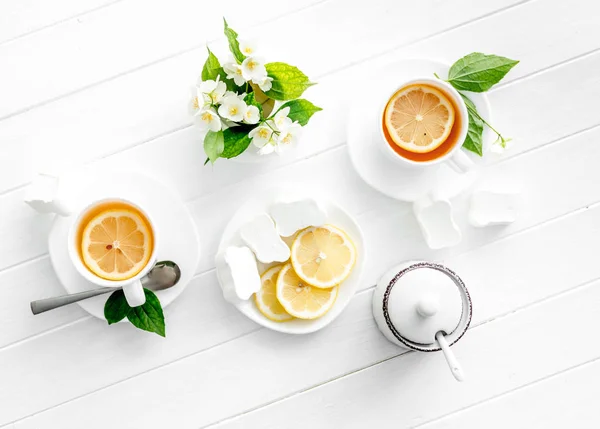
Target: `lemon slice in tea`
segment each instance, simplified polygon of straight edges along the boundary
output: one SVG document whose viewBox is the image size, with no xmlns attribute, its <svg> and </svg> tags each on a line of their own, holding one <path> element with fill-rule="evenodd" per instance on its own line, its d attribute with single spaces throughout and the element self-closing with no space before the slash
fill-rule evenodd
<svg viewBox="0 0 600 429">
<path fill-rule="evenodd" d="M 115 281 L 124 280 L 135 276 L 148 264 L 153 246 L 152 235 L 145 220 L 135 211 L 120 208 L 105 210 L 91 219 L 84 229 L 82 235 L 81 252 L 84 263 L 90 271 L 102 278 Z"/>
<path fill-rule="evenodd" d="M 426 153 L 435 150 L 449 137 L 455 120 L 455 112 L 452 104 L 448 97 L 441 91 L 429 85 L 414 84 L 401 89 L 392 96 L 387 105 L 384 114 L 384 120 L 385 126 L 393 142 L 401 148 L 414 153 Z"/>
</svg>

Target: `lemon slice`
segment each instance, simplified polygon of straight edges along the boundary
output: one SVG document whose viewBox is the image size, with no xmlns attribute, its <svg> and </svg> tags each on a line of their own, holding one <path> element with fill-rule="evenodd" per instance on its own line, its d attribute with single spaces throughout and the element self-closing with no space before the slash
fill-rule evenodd
<svg viewBox="0 0 600 429">
<path fill-rule="evenodd" d="M 295 317 L 303 319 L 315 319 L 322 316 L 331 309 L 334 304 L 338 294 L 338 286 L 327 289 L 317 288 L 312 286 L 300 279 L 292 267 L 291 263 L 287 263 L 281 270 L 277 278 L 276 288 L 277 298 L 280 303 L 287 313 Z"/>
<path fill-rule="evenodd" d="M 444 93 L 428 85 L 415 84 L 404 88 L 395 93 L 387 104 L 384 114 L 385 125 L 390 136 L 396 145 L 408 151 L 415 153 L 426 153 L 435 150 L 447 139 L 451 132 L 454 123 L 455 113 L 453 105 Z"/>
<path fill-rule="evenodd" d="M 96 216 L 85 226 L 82 235 L 81 251 L 84 263 L 92 273 L 102 278 L 115 281 L 128 279 L 136 275 L 148 264 L 153 246 L 152 235 L 146 222 L 137 212 L 124 209 L 109 209 Z"/>
<path fill-rule="evenodd" d="M 284 322 L 293 319 L 291 315 L 285 311 L 284 307 L 280 303 L 277 298 L 276 291 L 276 287 L 277 277 L 282 268 L 282 265 L 277 265 L 267 270 L 261 277 L 261 288 L 254 296 L 255 302 L 260 312 L 267 318 L 276 322 Z"/>
<path fill-rule="evenodd" d="M 330 225 L 318 227 L 310 227 L 300 232 L 294 241 L 291 248 L 291 262 L 297 274 L 304 282 L 319 288 L 330 288 L 343 282 L 350 274 L 356 260 L 356 253 L 354 245 L 343 231 Z"/>
</svg>

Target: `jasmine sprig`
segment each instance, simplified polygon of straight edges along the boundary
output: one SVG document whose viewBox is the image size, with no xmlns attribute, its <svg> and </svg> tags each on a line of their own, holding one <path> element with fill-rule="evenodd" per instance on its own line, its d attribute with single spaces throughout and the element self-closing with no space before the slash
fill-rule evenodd
<svg viewBox="0 0 600 429">
<path fill-rule="evenodd" d="M 480 93 L 488 90 L 500 81 L 519 62 L 503 57 L 474 52 L 464 57 L 455 62 L 450 68 L 446 82 L 450 83 L 454 88 L 458 90 L 466 104 L 469 116 L 469 125 L 468 134 L 463 145 L 464 148 L 482 156 L 483 152 L 483 126 L 485 125 L 495 133 L 497 138 L 494 144 L 504 149 L 511 139 L 505 137 L 490 124 L 479 114 L 475 105 L 462 91 L 467 91 Z M 435 73 L 436 78 L 441 78 Z"/>
</svg>

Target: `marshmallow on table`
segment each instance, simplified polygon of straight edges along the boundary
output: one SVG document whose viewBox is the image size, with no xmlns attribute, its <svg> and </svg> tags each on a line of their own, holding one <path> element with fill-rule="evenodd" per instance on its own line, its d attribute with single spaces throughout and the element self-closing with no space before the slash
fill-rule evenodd
<svg viewBox="0 0 600 429">
<path fill-rule="evenodd" d="M 36 175 L 27 189 L 24 201 L 35 210 L 41 213 L 57 213 L 65 215 L 68 215 L 70 211 L 66 204 L 56 198 L 58 193 L 59 185 L 59 181 L 58 177 L 48 174 L 41 173 Z"/>
<path fill-rule="evenodd" d="M 516 220 L 519 202 L 518 193 L 514 191 L 502 191 L 478 190 L 473 193 L 468 216 L 470 224 L 476 227 L 483 227 L 493 225 L 504 225 L 512 223 Z"/>
<path fill-rule="evenodd" d="M 284 262 L 288 260 L 290 256 L 290 249 L 281 238 L 276 229 L 273 220 L 268 214 L 264 213 L 257 216 L 251 221 L 240 228 L 240 235 L 245 244 L 253 251 L 259 261 L 263 263 L 280 262 Z"/>
<path fill-rule="evenodd" d="M 414 202 L 413 209 L 422 233 L 428 246 L 432 249 L 439 249 L 449 247 L 456 245 L 461 241 L 462 235 L 460 230 L 454 220 L 452 214 L 452 207 L 449 201 L 443 199 L 433 200 L 428 198 Z"/>
<path fill-rule="evenodd" d="M 278 202 L 271 206 L 270 213 L 276 225 L 277 230 L 281 236 L 287 237 L 292 235 L 297 231 L 312 226 L 321 226 L 325 224 L 326 220 L 326 213 L 314 199 L 308 198 L 290 202 Z"/>
<path fill-rule="evenodd" d="M 242 247 L 230 246 L 223 252 L 217 256 L 215 261 L 217 270 L 217 274 L 223 291 L 224 298 L 230 302 L 234 302 L 238 299 L 247 300 L 256 292 L 261 289 L 261 281 L 255 257 L 252 251 L 247 247 Z"/>
</svg>

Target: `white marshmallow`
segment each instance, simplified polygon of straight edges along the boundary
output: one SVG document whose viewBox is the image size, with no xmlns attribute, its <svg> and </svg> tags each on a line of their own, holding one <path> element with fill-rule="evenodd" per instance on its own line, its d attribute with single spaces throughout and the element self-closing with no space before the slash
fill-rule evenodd
<svg viewBox="0 0 600 429">
<path fill-rule="evenodd" d="M 290 202 L 278 202 L 271 206 L 270 213 L 276 225 L 277 230 L 281 236 L 287 237 L 292 235 L 297 231 L 312 226 L 323 226 L 326 222 L 326 213 L 314 199 L 308 198 Z"/>
<path fill-rule="evenodd" d="M 472 194 L 468 217 L 470 224 L 476 227 L 482 227 L 494 225 L 505 225 L 516 221 L 519 202 L 519 196 L 517 192 L 511 191 L 502 191 L 478 190 Z"/>
<path fill-rule="evenodd" d="M 290 249 L 281 238 L 276 229 L 273 220 L 265 213 L 259 215 L 240 229 L 240 235 L 245 244 L 253 251 L 259 261 L 263 263 L 280 262 L 284 262 L 288 260 L 290 256 Z"/>
<path fill-rule="evenodd" d="M 234 302 L 240 299 L 247 300 L 256 292 L 261 289 L 261 282 L 256 260 L 254 255 L 248 247 L 242 247 L 230 246 L 223 252 L 216 257 L 215 261 L 217 270 L 217 274 L 223 293 L 225 299 L 230 302 Z"/>
</svg>

